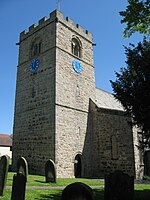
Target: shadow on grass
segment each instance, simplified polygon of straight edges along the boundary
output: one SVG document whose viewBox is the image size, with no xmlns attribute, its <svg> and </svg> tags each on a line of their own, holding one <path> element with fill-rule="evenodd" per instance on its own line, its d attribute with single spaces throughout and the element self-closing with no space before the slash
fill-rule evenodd
<svg viewBox="0 0 150 200">
<path fill-rule="evenodd" d="M 47 199 L 51 200 L 49 199 L 54 200 L 61 200 L 62 191 L 58 191 L 57 193 L 53 194 L 42 194 L 37 198 L 34 199 L 39 200 L 49 200 Z M 104 191 L 100 189 L 93 189 L 95 200 L 104 200 Z"/>
<path fill-rule="evenodd" d="M 135 190 L 134 193 L 134 200 L 150 200 L 150 190 L 149 189 L 145 189 L 143 190 Z M 100 189 L 93 189 L 95 198 L 95 200 L 104 200 L 104 190 Z"/>
<path fill-rule="evenodd" d="M 150 198 L 150 190 L 146 189 L 142 190 L 135 190 L 134 193 L 134 200 L 149 200 Z"/>
<path fill-rule="evenodd" d="M 43 183 L 47 183 L 45 181 L 33 180 L 36 182 Z"/>
<path fill-rule="evenodd" d="M 41 194 L 37 197 L 33 199 L 37 200 L 61 200 L 61 197 L 62 191 L 56 191 L 50 194 Z M 150 190 L 148 189 L 144 189 L 146 190 L 135 190 L 134 193 L 134 200 L 150 200 Z M 104 200 L 104 190 L 102 189 L 93 189 L 95 200 Z"/>
<path fill-rule="evenodd" d="M 34 198 L 37 200 L 49 200 L 47 199 L 51 200 L 49 199 L 54 200 L 60 200 L 61 198 L 62 191 L 60 191 L 54 194 L 44 194 L 46 195 L 42 194 L 38 197 L 40 198 Z"/>
<path fill-rule="evenodd" d="M 93 189 L 95 200 L 104 200 L 104 190 L 102 189 Z"/>
</svg>

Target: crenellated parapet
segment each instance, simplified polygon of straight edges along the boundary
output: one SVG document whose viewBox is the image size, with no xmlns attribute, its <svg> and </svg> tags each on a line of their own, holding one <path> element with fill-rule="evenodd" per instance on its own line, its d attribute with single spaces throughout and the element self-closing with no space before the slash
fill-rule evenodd
<svg viewBox="0 0 150 200">
<path fill-rule="evenodd" d="M 63 13 L 59 12 L 61 11 L 56 10 L 51 13 L 50 12 L 49 18 L 44 17 L 38 21 L 38 24 L 34 24 L 29 27 L 28 30 L 26 30 L 20 33 L 20 41 L 24 40 L 25 39 L 40 29 L 55 21 L 58 22 L 65 24 L 67 26 L 82 36 L 88 38 L 86 39 L 92 40 L 93 36 L 91 35 L 93 34 L 86 30 L 85 31 L 83 27 L 78 24 L 75 24 L 73 20 L 68 17 L 65 18 L 63 14 Z"/>
</svg>

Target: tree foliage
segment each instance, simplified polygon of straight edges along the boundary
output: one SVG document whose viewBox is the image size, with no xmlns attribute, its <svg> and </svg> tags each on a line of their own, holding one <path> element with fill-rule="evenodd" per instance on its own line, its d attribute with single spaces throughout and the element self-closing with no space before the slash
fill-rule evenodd
<svg viewBox="0 0 150 200">
<path fill-rule="evenodd" d="M 125 48 L 125 52 L 127 60 L 126 59 L 127 68 L 121 68 L 120 73 L 115 72 L 116 76 L 116 81 L 111 81 L 112 86 L 114 93 L 115 98 L 121 102 L 125 110 L 130 114 L 133 119 L 134 123 L 138 125 L 141 129 L 143 131 L 146 142 L 147 143 L 149 142 L 150 134 L 150 42 L 149 42 L 144 39 L 142 43 L 140 42 L 137 46 L 131 45 L 127 48 L 126 46 Z"/>
<path fill-rule="evenodd" d="M 124 36 L 126 37 L 130 37 L 133 33 L 138 32 L 144 34 L 150 34 L 150 0 L 128 0 L 128 6 L 127 6 L 125 11 L 121 11 L 120 14 L 123 18 L 121 21 L 121 23 L 126 23 L 126 26 L 124 32 Z"/>
</svg>

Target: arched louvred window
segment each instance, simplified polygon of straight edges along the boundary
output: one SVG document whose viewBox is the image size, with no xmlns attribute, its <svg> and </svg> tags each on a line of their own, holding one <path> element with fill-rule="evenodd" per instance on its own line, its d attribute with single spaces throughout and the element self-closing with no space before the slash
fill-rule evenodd
<svg viewBox="0 0 150 200">
<path fill-rule="evenodd" d="M 34 57 L 40 54 L 41 53 L 41 49 L 42 45 L 41 40 L 40 38 L 37 38 L 32 42 L 31 47 L 31 57 Z"/>
<path fill-rule="evenodd" d="M 72 38 L 72 42 L 71 46 L 72 50 L 71 48 L 72 54 L 73 54 L 78 57 L 81 58 L 81 43 L 79 39 L 77 38 Z"/>
</svg>

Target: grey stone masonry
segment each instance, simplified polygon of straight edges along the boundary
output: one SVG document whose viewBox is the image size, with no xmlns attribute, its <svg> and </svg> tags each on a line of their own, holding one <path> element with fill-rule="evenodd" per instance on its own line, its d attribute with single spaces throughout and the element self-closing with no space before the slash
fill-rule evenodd
<svg viewBox="0 0 150 200">
<path fill-rule="evenodd" d="M 77 26 L 75 27 L 72 20 L 68 19 L 66 21 L 62 18 L 57 22 L 56 45 L 56 97 L 56 131 L 55 129 L 56 145 L 55 147 L 56 151 L 56 159 L 55 161 L 57 169 L 57 176 L 60 177 L 74 177 L 74 161 L 76 154 L 82 153 L 84 146 L 85 136 L 87 133 L 87 126 L 89 107 L 89 102 L 90 98 L 95 99 L 95 80 L 93 59 L 92 36 L 90 33 L 86 34 L 81 26 Z M 73 37 L 78 38 L 81 43 L 81 48 L 82 54 L 81 59 L 72 54 L 71 49 L 71 41 Z M 72 66 L 72 62 L 74 59 L 78 59 L 82 65 L 83 71 L 79 74 L 75 72 Z M 77 95 L 77 88 L 79 91 L 79 95 Z"/>
<path fill-rule="evenodd" d="M 95 126 L 94 125 L 93 136 L 93 145 L 92 162 L 93 176 L 97 177 L 104 177 L 104 176 L 117 170 L 121 170 L 122 171 L 130 176 L 134 176 L 135 174 L 134 163 L 134 151 L 133 140 L 132 129 L 130 123 L 130 118 L 122 111 L 111 110 L 100 108 L 94 108 L 97 109 L 93 111 L 93 122 Z"/>
<path fill-rule="evenodd" d="M 78 170 L 78 176 L 87 177 L 104 177 L 105 174 L 113 172 L 115 170 L 120 170 L 130 175 L 134 175 L 134 158 L 132 129 L 128 122 L 130 119 L 126 115 L 120 104 L 116 102 L 112 95 L 101 90 L 98 91 L 95 87 L 94 60 L 93 55 L 93 37 L 91 33 L 84 30 L 79 24 L 75 25 L 73 20 L 67 17 L 66 20 L 60 11 L 54 10 L 48 19 L 44 18 L 40 19 L 37 25 L 33 24 L 28 31 L 23 31 L 20 35 L 19 59 L 18 63 L 16 93 L 13 138 L 13 168 L 16 169 L 16 165 L 18 158 L 23 157 L 27 160 L 29 173 L 45 175 L 44 166 L 47 160 L 53 160 L 56 167 L 56 177 L 75 177 L 75 166 Z"/>
<path fill-rule="evenodd" d="M 74 176 L 74 161 L 75 155 L 83 149 L 85 135 L 87 130 L 87 120 L 90 98 L 95 98 L 95 81 L 93 59 L 92 38 L 92 34 L 85 30 L 79 25 L 74 25 L 74 21 L 69 18 L 64 19 L 63 14 L 56 10 L 50 14 L 50 18 L 42 18 L 37 25 L 34 24 L 30 26 L 28 31 L 23 31 L 20 35 L 20 39 L 19 58 L 17 76 L 17 78 L 14 124 L 14 129 L 13 133 L 14 137 L 13 144 L 13 166 L 15 170 L 18 158 L 22 156 L 27 160 L 29 168 L 29 173 L 44 174 L 43 164 L 49 159 L 53 159 L 56 165 L 58 176 Z M 81 43 L 82 56 L 79 58 L 71 53 L 71 43 L 72 37 L 77 37 Z M 72 67 L 72 62 L 74 59 L 78 59 L 82 65 L 83 69 L 81 74 L 77 74 Z M 40 48 L 40 53 L 34 56 L 32 54 L 32 45 L 37 39 L 41 41 Z M 39 59 L 39 67 L 35 74 L 30 71 L 30 66 L 33 60 L 34 59 Z M 79 92 L 77 96 L 77 88 Z"/>
<path fill-rule="evenodd" d="M 44 175 L 44 163 L 50 158 L 55 159 L 55 151 L 54 153 L 55 145 L 55 88 L 55 81 L 56 51 L 56 38 L 56 26 L 55 17 L 53 17 L 45 22 L 44 19 L 40 21 L 38 27 L 33 26 L 29 28 L 29 32 L 25 34 L 21 33 L 20 38 L 19 59 L 17 75 L 16 97 L 15 106 L 14 129 L 13 152 L 13 166 L 15 169 L 18 158 L 23 156 L 27 161 L 29 165 L 29 173 L 35 173 Z M 34 56 L 31 55 L 32 45 L 37 38 L 39 38 L 41 42 L 40 53 Z M 38 58 L 40 62 L 39 67 L 36 73 L 32 73 L 30 70 L 30 65 L 33 59 L 37 59 Z"/>
</svg>

